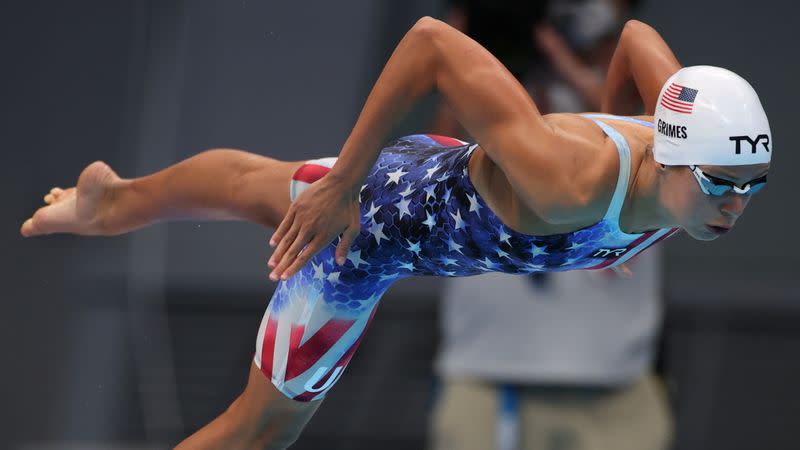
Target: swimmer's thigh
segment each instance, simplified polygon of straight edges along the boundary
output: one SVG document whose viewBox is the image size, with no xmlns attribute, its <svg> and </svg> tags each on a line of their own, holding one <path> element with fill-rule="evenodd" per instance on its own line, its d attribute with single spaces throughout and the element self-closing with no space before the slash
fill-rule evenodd
<svg viewBox="0 0 800 450">
<path fill-rule="evenodd" d="M 290 190 L 293 175 L 305 162 L 287 162 L 257 155 L 252 155 L 243 176 L 233 185 L 234 196 L 237 200 L 235 207 L 237 213 L 246 219 L 275 229 L 283 219 L 291 203 Z"/>
</svg>

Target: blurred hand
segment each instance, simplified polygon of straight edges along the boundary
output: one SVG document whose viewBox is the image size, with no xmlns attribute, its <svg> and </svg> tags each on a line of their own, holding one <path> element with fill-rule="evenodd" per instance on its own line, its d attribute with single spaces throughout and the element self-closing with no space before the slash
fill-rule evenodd
<svg viewBox="0 0 800 450">
<path fill-rule="evenodd" d="M 270 245 L 276 248 L 268 263 L 269 267 L 273 269 L 269 276 L 272 281 L 288 279 L 298 271 L 317 253 L 341 234 L 341 238 L 336 250 L 336 260 L 339 265 L 344 263 L 347 253 L 354 239 L 358 235 L 360 227 L 359 189 L 352 190 L 337 178 L 328 174 L 311 185 L 292 202 L 285 217 L 270 239 Z"/>
<path fill-rule="evenodd" d="M 565 52 L 572 53 L 570 47 L 553 26 L 547 23 L 540 23 L 542 24 L 535 25 L 533 31 L 535 41 L 539 49 L 549 57 Z"/>
<path fill-rule="evenodd" d="M 610 269 L 611 270 L 618 276 L 625 278 L 630 278 L 634 277 L 632 272 L 627 264 L 624 263 Z"/>
</svg>

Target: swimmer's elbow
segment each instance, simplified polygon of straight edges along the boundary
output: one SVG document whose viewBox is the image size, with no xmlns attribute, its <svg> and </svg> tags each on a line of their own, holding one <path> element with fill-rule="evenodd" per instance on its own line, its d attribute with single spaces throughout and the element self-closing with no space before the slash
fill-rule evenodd
<svg viewBox="0 0 800 450">
<path fill-rule="evenodd" d="M 647 39 L 647 36 L 658 35 L 658 32 L 651 26 L 641 21 L 634 19 L 630 19 L 625 24 L 621 33 L 620 39 L 631 40 L 635 42 L 643 39 Z"/>
<path fill-rule="evenodd" d="M 635 19 L 628 19 L 625 24 L 622 31 L 623 34 L 634 34 L 641 31 L 644 28 L 649 28 L 649 26 L 643 22 Z"/>
<path fill-rule="evenodd" d="M 417 42 L 425 47 L 425 49 L 436 49 L 436 43 L 440 41 L 442 35 L 449 26 L 445 23 L 429 16 L 424 16 L 417 21 L 407 34 Z"/>
<path fill-rule="evenodd" d="M 427 37 L 434 36 L 441 28 L 445 23 L 429 16 L 423 16 L 413 25 L 410 31 L 412 33 Z"/>
</svg>

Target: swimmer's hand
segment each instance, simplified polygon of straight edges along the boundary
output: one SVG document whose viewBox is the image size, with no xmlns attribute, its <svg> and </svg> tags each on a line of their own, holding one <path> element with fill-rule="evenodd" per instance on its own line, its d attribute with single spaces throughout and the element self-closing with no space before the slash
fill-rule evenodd
<svg viewBox="0 0 800 450">
<path fill-rule="evenodd" d="M 331 173 L 327 175 L 314 183 L 299 195 L 291 204 L 286 215 L 270 239 L 270 245 L 276 248 L 268 263 L 269 267 L 273 269 L 269 276 L 272 281 L 288 279 L 298 271 L 317 253 L 341 234 L 341 239 L 336 248 L 336 260 L 339 265 L 344 263 L 349 249 L 360 230 L 359 188 L 351 189 L 348 183 Z"/>
<path fill-rule="evenodd" d="M 627 264 L 624 263 L 612 268 L 611 270 L 612 270 L 619 276 L 625 278 L 630 278 L 634 277 L 632 272 Z"/>
</svg>

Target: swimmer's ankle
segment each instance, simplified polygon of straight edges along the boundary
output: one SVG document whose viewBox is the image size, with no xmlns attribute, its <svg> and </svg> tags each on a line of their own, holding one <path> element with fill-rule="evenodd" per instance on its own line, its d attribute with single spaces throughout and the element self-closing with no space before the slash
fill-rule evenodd
<svg viewBox="0 0 800 450">
<path fill-rule="evenodd" d="M 119 213 L 121 209 L 118 204 L 123 193 L 131 181 L 122 179 L 105 163 L 99 161 L 93 163 L 86 167 L 79 178 L 77 186 L 78 201 L 77 208 L 77 217 L 81 221 L 89 234 L 100 235 L 113 235 L 125 232 L 120 227 Z"/>
<path fill-rule="evenodd" d="M 109 236 L 118 235 L 131 230 L 135 225 L 131 223 L 133 218 L 126 211 L 125 205 L 123 203 L 133 185 L 132 180 L 122 179 L 118 178 L 109 182 L 104 188 L 97 201 L 97 205 L 96 210 L 92 219 L 93 227 L 102 235 Z"/>
</svg>

